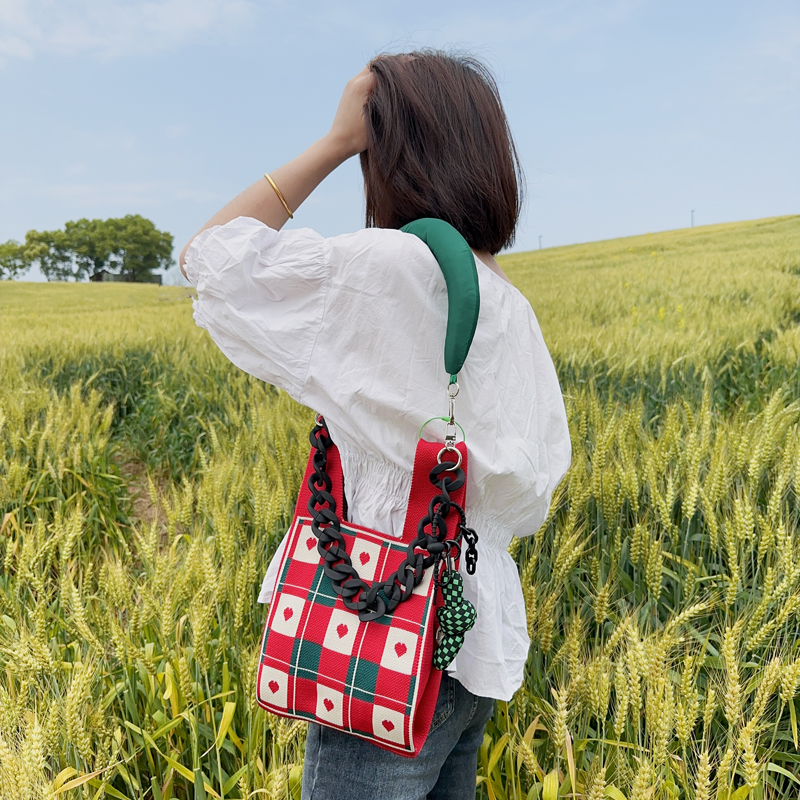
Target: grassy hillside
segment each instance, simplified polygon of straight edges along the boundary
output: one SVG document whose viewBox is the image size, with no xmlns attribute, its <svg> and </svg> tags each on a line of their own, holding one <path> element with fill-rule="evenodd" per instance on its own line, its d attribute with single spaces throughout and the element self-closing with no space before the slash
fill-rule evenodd
<svg viewBox="0 0 800 800">
<path fill-rule="evenodd" d="M 751 345 L 763 331 L 796 325 L 800 304 L 800 216 L 794 216 L 673 231 L 505 256 L 502 263 L 511 278 L 533 304 L 552 349 L 562 359 L 606 354 L 615 350 L 631 351 L 640 361 L 686 357 L 699 360 L 728 346 Z"/>
<path fill-rule="evenodd" d="M 756 409 L 765 396 L 783 385 L 796 397 L 800 391 L 795 365 L 800 351 L 800 215 L 666 232 L 513 255 L 503 258 L 504 269 L 533 304 L 563 383 L 593 383 L 605 394 L 630 399 L 644 393 L 654 405 L 690 392 L 697 396 L 704 370 L 715 378 L 715 399 L 726 405 L 745 403 Z"/>
<path fill-rule="evenodd" d="M 570 421 L 574 461 L 542 528 L 509 548 L 520 568 L 532 646 L 524 684 L 511 703 L 499 703 L 479 756 L 479 795 L 495 800 L 566 797 L 691 800 L 798 797 L 800 657 L 800 383 L 796 366 L 800 340 L 800 216 L 670 232 L 506 256 L 501 264 L 533 304 L 560 374 Z M 248 797 L 299 798 L 305 728 L 264 714 L 254 706 L 254 678 L 264 611 L 255 601 L 262 574 L 290 516 L 306 452 L 311 411 L 233 368 L 192 320 L 188 290 L 150 285 L 0 283 L 0 798 L 139 798 Z"/>
</svg>

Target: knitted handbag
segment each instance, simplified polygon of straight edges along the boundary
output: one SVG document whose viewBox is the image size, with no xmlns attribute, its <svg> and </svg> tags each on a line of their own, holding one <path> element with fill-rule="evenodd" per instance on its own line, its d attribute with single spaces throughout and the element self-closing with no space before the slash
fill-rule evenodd
<svg viewBox="0 0 800 800">
<path fill-rule="evenodd" d="M 371 741 L 378 746 L 410 758 L 419 753 L 430 729 L 443 671 L 456 655 L 477 615 L 473 605 L 463 598 L 463 580 L 457 571 L 463 543 L 466 570 L 473 575 L 477 560 L 477 534 L 467 526 L 464 509 L 468 460 L 465 442 L 456 442 L 454 403 L 459 388 L 455 380 L 469 349 L 478 318 L 479 296 L 474 257 L 466 242 L 451 226 L 439 220 L 419 220 L 402 228 L 426 241 L 442 268 L 448 288 L 448 317 L 444 363 L 451 376 L 448 392 L 450 414 L 446 421 L 445 444 L 418 439 L 402 538 L 398 538 L 347 522 L 341 461 L 323 418 L 318 417 L 310 436 L 312 448 L 273 594 L 262 639 L 257 686 L 257 703 L 273 714 L 312 721 Z"/>
</svg>

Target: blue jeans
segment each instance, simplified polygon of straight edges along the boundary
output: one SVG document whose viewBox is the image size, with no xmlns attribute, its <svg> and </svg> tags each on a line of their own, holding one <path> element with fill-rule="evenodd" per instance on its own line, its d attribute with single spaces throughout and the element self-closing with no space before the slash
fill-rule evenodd
<svg viewBox="0 0 800 800">
<path fill-rule="evenodd" d="M 381 749 L 367 741 L 333 729 L 313 724 L 309 724 L 305 755 L 302 791 L 302 800 L 474 800 L 476 791 L 477 753 L 483 739 L 484 728 L 494 710 L 494 700 L 473 695 L 457 681 L 445 674 L 442 681 L 430 733 L 418 756 L 409 758 Z"/>
</svg>

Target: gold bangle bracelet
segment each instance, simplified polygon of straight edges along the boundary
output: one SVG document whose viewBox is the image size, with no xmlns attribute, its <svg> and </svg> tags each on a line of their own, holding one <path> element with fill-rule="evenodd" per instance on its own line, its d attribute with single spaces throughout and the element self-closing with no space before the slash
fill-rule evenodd
<svg viewBox="0 0 800 800">
<path fill-rule="evenodd" d="M 280 201 L 283 205 L 290 219 L 293 219 L 293 214 L 288 205 L 283 195 L 278 187 L 274 181 L 269 174 L 270 173 L 265 172 L 264 177 L 268 180 L 275 192 Z"/>
</svg>

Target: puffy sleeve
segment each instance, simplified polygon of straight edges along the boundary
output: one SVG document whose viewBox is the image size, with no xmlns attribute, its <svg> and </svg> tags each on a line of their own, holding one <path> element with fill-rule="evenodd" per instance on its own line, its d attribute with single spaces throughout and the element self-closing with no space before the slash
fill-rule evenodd
<svg viewBox="0 0 800 800">
<path fill-rule="evenodd" d="M 205 328 L 228 359 L 239 368 L 260 379 L 284 389 L 300 402 L 317 334 L 322 323 L 329 272 L 324 238 L 309 229 L 277 231 L 252 218 L 240 217 L 224 225 L 211 227 L 197 235 L 186 252 L 185 268 L 188 279 L 198 292 L 194 307 L 194 319 L 199 326 Z"/>
</svg>

